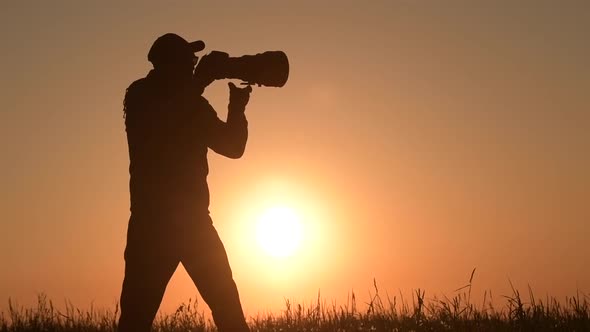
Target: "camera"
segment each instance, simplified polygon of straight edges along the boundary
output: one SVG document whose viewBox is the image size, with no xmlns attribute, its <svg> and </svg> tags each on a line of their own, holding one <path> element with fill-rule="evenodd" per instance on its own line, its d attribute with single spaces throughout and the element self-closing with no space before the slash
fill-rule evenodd
<svg viewBox="0 0 590 332">
<path fill-rule="evenodd" d="M 259 86 L 276 87 L 282 87 L 287 82 L 289 74 L 289 64 L 287 56 L 283 51 L 268 51 L 253 55 L 245 55 L 238 57 L 230 57 L 227 53 L 218 51 L 213 51 L 208 54 L 204 55 L 197 65 L 194 72 L 194 79 L 203 89 L 212 82 L 219 79 L 239 79 L 248 84 L 255 84 Z"/>
</svg>

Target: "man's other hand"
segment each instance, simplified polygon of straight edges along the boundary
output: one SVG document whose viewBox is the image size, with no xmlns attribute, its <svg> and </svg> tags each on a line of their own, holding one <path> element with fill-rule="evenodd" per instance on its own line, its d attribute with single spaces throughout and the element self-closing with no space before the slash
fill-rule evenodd
<svg viewBox="0 0 590 332">
<path fill-rule="evenodd" d="M 230 92 L 229 101 L 230 105 L 234 105 L 240 107 L 245 107 L 249 100 L 250 95 L 252 88 L 249 84 L 247 87 L 241 88 L 237 87 L 234 83 L 230 82 L 228 84 Z"/>
</svg>

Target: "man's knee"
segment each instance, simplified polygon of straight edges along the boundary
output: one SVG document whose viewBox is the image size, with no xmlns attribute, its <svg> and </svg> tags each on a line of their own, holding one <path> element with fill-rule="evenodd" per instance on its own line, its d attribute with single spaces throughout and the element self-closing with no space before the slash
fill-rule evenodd
<svg viewBox="0 0 590 332">
<path fill-rule="evenodd" d="M 160 304 L 169 280 L 176 268 L 178 261 L 168 257 L 164 259 L 153 257 L 144 256 L 126 255 L 125 274 L 120 298 L 121 316 L 119 322 L 119 332 L 132 331 L 150 331 L 151 326 Z"/>
</svg>

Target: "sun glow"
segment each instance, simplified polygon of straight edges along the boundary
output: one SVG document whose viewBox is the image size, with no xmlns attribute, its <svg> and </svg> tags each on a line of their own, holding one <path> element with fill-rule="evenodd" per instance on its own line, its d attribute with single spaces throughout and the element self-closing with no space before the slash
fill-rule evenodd
<svg viewBox="0 0 590 332">
<path fill-rule="evenodd" d="M 276 207 L 268 208 L 259 218 L 257 228 L 257 239 L 258 243 L 267 254 L 276 257 L 285 257 L 292 256 L 297 250 L 300 245 L 302 234 L 302 227 L 298 215 L 291 209 L 287 207 Z"/>
</svg>

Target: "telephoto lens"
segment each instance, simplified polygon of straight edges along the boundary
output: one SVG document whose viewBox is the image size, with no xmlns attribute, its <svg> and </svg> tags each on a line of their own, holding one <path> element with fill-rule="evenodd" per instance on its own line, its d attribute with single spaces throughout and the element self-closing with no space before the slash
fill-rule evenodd
<svg viewBox="0 0 590 332">
<path fill-rule="evenodd" d="M 285 85 L 288 79 L 289 73 L 289 64 L 287 56 L 283 51 L 268 51 L 254 55 L 246 55 L 238 57 L 229 57 L 228 53 L 217 51 L 213 51 L 205 56 L 199 62 L 195 71 L 195 79 L 205 81 L 213 79 L 239 79 L 248 84 L 255 84 L 260 86 L 275 87 L 281 87 Z"/>
</svg>

